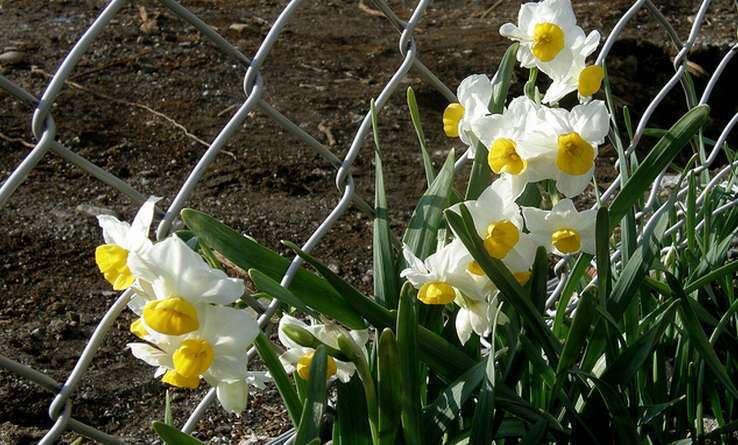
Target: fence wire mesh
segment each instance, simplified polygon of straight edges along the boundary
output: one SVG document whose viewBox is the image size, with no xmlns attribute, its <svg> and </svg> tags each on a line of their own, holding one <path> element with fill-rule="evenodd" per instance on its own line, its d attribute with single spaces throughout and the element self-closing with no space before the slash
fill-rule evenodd
<svg viewBox="0 0 738 445">
<path fill-rule="evenodd" d="M 156 231 L 156 239 L 163 239 L 179 226 L 178 215 L 187 204 L 200 180 L 227 143 L 245 124 L 252 111 L 259 110 L 300 141 L 313 150 L 335 169 L 335 183 L 341 196 L 339 201 L 302 246 L 305 252 L 312 251 L 352 205 L 371 217 L 373 206 L 356 193 L 352 167 L 371 129 L 371 117 L 368 111 L 362 120 L 343 159 L 336 156 L 330 147 L 319 141 L 264 100 L 265 84 L 261 69 L 285 27 L 298 12 L 305 0 L 291 0 L 279 14 L 253 57 L 249 58 L 193 12 L 175 0 L 160 0 L 161 4 L 199 31 L 203 37 L 226 55 L 235 59 L 244 68 L 243 85 L 245 100 L 213 140 L 194 166 L 167 209 L 156 209 L 161 219 Z M 52 109 L 79 62 L 102 31 L 106 29 L 128 0 L 111 0 L 66 55 L 39 98 L 0 74 L 0 88 L 32 109 L 31 129 L 36 142 L 32 149 L 4 181 L 0 189 L 0 210 L 45 156 L 56 155 L 129 198 L 133 203 L 141 205 L 147 197 L 122 179 L 91 162 L 59 141 Z M 596 63 L 605 63 L 615 42 L 635 15 L 644 10 L 665 32 L 677 53 L 674 59 L 674 74 L 649 104 L 638 123 L 625 154 L 634 153 L 653 114 L 670 91 L 679 83 L 684 90 L 687 109 L 709 102 L 712 93 L 738 49 L 738 43 L 734 42 L 712 74 L 698 101 L 690 91 L 688 72 L 689 56 L 707 16 L 711 1 L 703 0 L 693 18 L 690 33 L 684 41 L 661 11 L 649 0 L 637 0 L 618 21 L 599 52 Z M 127 290 L 118 296 L 97 325 L 75 365 L 64 382 L 58 382 L 41 372 L 0 354 L 0 366 L 56 394 L 47 411 L 54 424 L 39 443 L 53 444 L 65 431 L 71 430 L 105 444 L 123 444 L 123 440 L 73 418 L 73 396 L 90 364 L 116 319 L 126 307 L 133 291 Z M 450 102 L 456 102 L 455 94 L 420 60 L 414 33 L 431 0 L 419 0 L 408 21 L 403 21 L 384 0 L 372 0 L 374 5 L 400 34 L 398 43 L 401 62 L 375 100 L 376 110 L 381 110 L 412 69 Z M 697 200 L 700 204 L 708 190 L 720 184 L 738 165 L 737 160 L 715 171 L 709 170 L 727 144 L 727 140 L 738 121 L 737 112 L 722 130 L 710 152 L 701 152 L 698 165 L 689 171 L 707 178 Z M 656 207 L 666 169 L 658 177 L 637 217 L 642 227 L 648 227 L 668 206 Z M 547 309 L 552 310 L 567 278 L 566 258 L 558 262 L 554 270 L 557 277 L 549 282 Z M 215 396 L 215 389 L 211 389 L 189 416 L 181 431 L 191 433 Z M 259 316 L 259 326 L 265 329 L 279 304 L 275 299 Z M 288 286 L 303 262 L 295 256 L 282 280 L 282 285 Z M 600 197 L 605 202 L 621 188 L 621 178 L 620 173 Z M 717 216 L 738 204 L 738 199 L 734 199 L 712 212 Z M 682 201 L 688 190 L 680 181 L 674 191 Z M 458 171 L 468 159 L 461 155 L 455 164 Z M 276 438 L 274 443 L 283 443 L 291 437 L 289 433 Z M 682 222 L 668 229 L 667 234 L 680 230 Z M 618 248 L 611 259 L 617 261 L 621 254 Z M 252 348 L 247 355 L 252 358 L 256 351 Z M 569 305 L 575 311 L 575 297 Z"/>
</svg>

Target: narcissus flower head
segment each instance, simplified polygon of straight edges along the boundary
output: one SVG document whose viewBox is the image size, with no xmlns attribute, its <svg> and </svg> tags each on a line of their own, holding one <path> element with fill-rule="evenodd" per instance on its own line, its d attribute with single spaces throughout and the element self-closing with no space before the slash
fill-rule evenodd
<svg viewBox="0 0 738 445">
<path fill-rule="evenodd" d="M 150 248 L 152 244 L 148 237 L 156 202 L 161 198 L 151 197 L 141 206 L 131 225 L 110 215 L 98 215 L 98 222 L 103 231 L 104 244 L 97 247 L 95 254 L 96 263 L 107 281 L 112 284 L 114 290 L 124 290 L 131 286 L 136 278 L 129 268 L 129 258 L 141 253 Z"/>
<path fill-rule="evenodd" d="M 488 150 L 488 165 L 491 171 L 498 175 L 509 176 L 512 198 L 516 198 L 521 194 L 528 183 L 535 182 L 545 179 L 547 170 L 546 160 L 539 157 L 525 157 L 520 145 L 525 143 L 525 135 L 536 130 L 537 123 L 536 116 L 539 105 L 525 96 L 521 96 L 513 99 L 503 113 L 487 115 L 475 120 L 472 126 L 474 133 Z"/>
<path fill-rule="evenodd" d="M 459 292 L 474 300 L 483 300 L 494 290 L 494 286 L 484 273 L 475 262 L 460 240 L 456 239 L 429 256 L 423 261 L 416 257 L 406 245 L 403 250 L 403 254 L 408 267 L 401 272 L 401 277 L 406 278 L 418 291 L 418 299 L 425 304 L 436 305 L 444 305 L 453 302 L 457 297 Z"/>
<path fill-rule="evenodd" d="M 587 102 L 600 88 L 605 75 L 602 67 L 598 65 L 587 65 L 586 60 L 596 49 L 599 43 L 600 35 L 598 31 L 592 31 L 586 38 L 576 43 L 572 50 L 573 55 L 571 64 L 567 66 L 556 66 L 545 72 L 552 80 L 542 100 L 543 103 L 554 103 L 573 91 L 577 91 L 581 102 Z"/>
<path fill-rule="evenodd" d="M 508 22 L 500 27 L 500 34 L 510 39 L 520 42 L 517 58 L 523 67 L 528 68 L 537 67 L 545 72 L 554 71 L 562 71 L 571 64 L 573 59 L 572 50 L 578 42 L 584 39 L 584 32 L 576 23 L 576 18 L 569 0 L 545 0 L 540 2 L 524 3 L 519 11 L 517 25 Z"/>
<path fill-rule="evenodd" d="M 532 238 L 541 245 L 546 247 L 548 251 L 564 256 L 577 253 L 582 251 L 591 254 L 595 254 L 595 227 L 597 208 L 579 212 L 570 199 L 562 199 L 550 211 L 529 207 L 523 207 L 523 213 L 526 224 Z"/>
<path fill-rule="evenodd" d="M 135 287 L 136 293 L 128 306 L 136 313 L 142 316 L 149 327 L 162 334 L 171 335 L 182 335 L 197 330 L 200 326 L 200 310 L 204 304 L 209 303 L 226 305 L 234 302 L 245 292 L 243 280 L 228 277 L 223 271 L 210 267 L 201 256 L 188 247 L 186 243 L 176 236 L 172 236 L 158 243 L 142 254 L 131 258 L 129 264 L 132 272 L 143 280 Z"/>
<path fill-rule="evenodd" d="M 287 373 L 297 372 L 300 377 L 306 380 L 310 377 L 309 373 L 315 349 L 298 343 L 285 333 L 285 327 L 292 326 L 306 330 L 322 343 L 336 350 L 339 349 L 338 337 L 340 333 L 346 332 L 342 327 L 330 323 L 309 325 L 285 313 L 280 320 L 278 334 L 281 342 L 287 350 L 279 357 Z M 357 367 L 351 362 L 344 362 L 333 357 L 327 356 L 326 379 L 334 376 L 344 383 L 349 382 Z M 347 333 L 359 347 L 363 348 L 368 340 L 368 330 L 351 330 Z"/>
<path fill-rule="evenodd" d="M 199 311 L 200 323 L 198 329 L 181 336 L 164 335 L 149 327 L 145 320 L 138 319 L 130 329 L 146 343 L 132 343 L 128 345 L 134 356 L 157 368 L 156 377 L 162 377 L 162 381 L 176 387 L 197 388 L 203 378 L 216 389 L 218 398 L 225 409 L 231 412 L 240 413 L 245 409 L 249 383 L 260 386 L 266 378 L 264 374 L 250 372 L 247 367 L 247 350 L 257 335 L 259 330 L 255 318 L 247 311 L 233 308 L 203 304 Z"/>
<path fill-rule="evenodd" d="M 584 190 L 592 179 L 598 147 L 603 142 L 609 130 L 609 114 L 603 101 L 595 100 L 585 104 L 576 106 L 570 111 L 542 106 L 537 113 L 538 123 L 538 130 L 527 135 L 521 149 L 523 156 L 544 158 L 548 160 L 549 170 L 546 177 L 555 180 L 557 189 L 567 197 L 576 196 Z"/>
<path fill-rule="evenodd" d="M 449 137 L 459 137 L 469 148 L 469 157 L 474 158 L 476 138 L 472 128 L 475 121 L 490 112 L 488 108 L 492 95 L 492 86 L 491 81 L 485 74 L 475 74 L 464 79 L 459 86 L 457 92 L 458 103 L 449 104 L 443 114 L 443 125 L 445 134 Z"/>
<path fill-rule="evenodd" d="M 465 298 L 461 295 L 457 301 L 459 308 L 456 314 L 455 325 L 460 342 L 463 346 L 471 338 L 471 334 L 475 333 L 481 337 L 488 336 L 496 317 L 499 323 L 503 324 L 509 321 L 503 312 L 498 314 L 499 306 L 496 294 L 484 300 L 476 300 Z"/>
</svg>

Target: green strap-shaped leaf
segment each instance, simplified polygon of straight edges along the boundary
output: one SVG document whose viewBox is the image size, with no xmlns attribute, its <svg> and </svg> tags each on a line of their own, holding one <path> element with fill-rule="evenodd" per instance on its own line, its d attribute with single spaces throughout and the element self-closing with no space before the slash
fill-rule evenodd
<svg viewBox="0 0 738 445">
<path fill-rule="evenodd" d="M 290 290 L 285 288 L 278 282 L 257 269 L 250 269 L 248 272 L 249 276 L 256 287 L 259 291 L 263 292 L 285 304 L 288 306 L 298 309 L 311 315 L 317 315 L 314 311 L 307 306 L 304 302 L 293 294 Z"/>
<path fill-rule="evenodd" d="M 260 332 L 254 342 L 256 348 L 259 355 L 270 374 L 284 403 L 293 425 L 297 426 L 301 415 L 302 407 L 296 391 L 285 371 L 278 357 L 274 351 L 271 343 L 265 335 Z"/>
<path fill-rule="evenodd" d="M 405 445 L 420 445 L 424 443 L 420 425 L 420 410 L 421 404 L 418 377 L 417 344 L 417 322 L 413 290 L 410 283 L 406 283 L 401 292 L 397 318 L 397 343 L 399 354 L 399 364 L 401 372 L 402 386 L 400 394 L 401 418 Z"/>
<path fill-rule="evenodd" d="M 485 375 L 485 367 L 486 363 L 482 362 L 477 364 L 463 374 L 455 381 L 439 394 L 435 401 L 425 408 L 423 414 L 423 429 L 426 441 L 425 443 L 434 444 L 438 442 L 451 424 L 456 418 L 461 409 L 468 400 L 475 394 Z"/>
<path fill-rule="evenodd" d="M 375 212 L 373 224 L 373 271 L 374 295 L 376 300 L 385 307 L 396 308 L 399 294 L 400 286 L 396 269 L 396 259 L 392 244 L 392 233 L 390 229 L 388 207 L 385 193 L 383 167 L 378 132 L 376 111 L 373 100 L 371 106 L 372 124 L 375 147 L 375 201 L 374 208 Z"/>
<path fill-rule="evenodd" d="M 595 299 L 591 291 L 584 291 L 581 296 L 577 306 L 577 311 L 570 328 L 562 351 L 556 372 L 557 374 L 557 380 L 564 378 L 564 373 L 568 372 L 576 362 L 583 348 L 586 344 L 588 339 L 592 321 L 595 313 Z"/>
<path fill-rule="evenodd" d="M 436 236 L 441 223 L 442 212 L 447 207 L 454 173 L 454 151 L 450 150 L 446 160 L 438 175 L 418 203 L 405 231 L 402 241 L 417 257 L 424 259 L 434 251 L 436 246 Z"/>
<path fill-rule="evenodd" d="M 310 366 L 310 376 L 308 380 L 308 387 L 294 443 L 296 445 L 307 445 L 316 438 L 319 438 L 321 422 L 323 415 L 326 397 L 326 382 L 327 354 L 324 346 L 319 346 L 315 351 Z"/>
<path fill-rule="evenodd" d="M 355 374 L 347 384 L 338 383 L 337 388 L 337 393 L 336 420 L 333 440 L 335 445 L 372 445 L 371 434 L 368 419 L 368 413 L 362 385 L 358 375 Z"/>
<path fill-rule="evenodd" d="M 159 421 L 154 421 L 152 425 L 153 429 L 166 445 L 203 445 L 203 442 L 187 434 L 182 432 L 171 426 Z"/>
<path fill-rule="evenodd" d="M 562 337 L 564 333 L 564 323 L 568 318 L 566 314 L 566 309 L 575 290 L 579 287 L 579 283 L 586 272 L 592 258 L 591 254 L 581 253 L 577 259 L 569 274 L 558 302 L 553 327 L 553 331 L 557 337 Z"/>
<path fill-rule="evenodd" d="M 240 234 L 226 225 L 203 213 L 192 209 L 184 209 L 181 213 L 181 217 L 187 226 L 204 242 L 243 270 L 257 269 L 274 280 L 280 280 L 289 266 L 289 260 L 270 250 L 260 245 L 251 238 Z M 304 269 L 299 269 L 289 287 L 290 291 L 306 305 L 326 315 L 339 321 L 352 329 L 363 329 L 366 325 L 361 318 L 325 280 Z"/>
<path fill-rule="evenodd" d="M 601 305 L 605 306 L 610 296 L 611 284 L 610 246 L 609 243 L 609 221 L 608 208 L 602 207 L 597 211 L 595 233 L 597 270 L 598 274 L 598 298 Z"/>
<path fill-rule="evenodd" d="M 465 195 L 465 200 L 476 200 L 486 188 L 490 185 L 492 178 L 492 173 L 487 161 L 488 157 L 488 149 L 479 141 L 475 138 L 474 142 L 475 146 L 475 156 L 473 160 L 468 183 Z"/>
<path fill-rule="evenodd" d="M 623 350 L 607 368 L 600 378 L 611 385 L 617 385 L 624 386 L 630 383 L 638 371 L 642 368 L 653 352 L 665 330 L 672 322 L 677 303 L 675 300 L 662 311 L 660 316 L 653 326 L 642 335 Z"/>
<path fill-rule="evenodd" d="M 411 87 L 408 87 L 407 92 L 407 101 L 412 123 L 416 133 L 419 144 L 428 187 L 434 182 L 435 176 L 435 172 L 433 168 L 431 159 L 426 146 L 426 143 L 420 115 L 414 91 Z"/>
<path fill-rule="evenodd" d="M 401 412 L 401 394 L 404 390 L 402 383 L 400 368 L 398 366 L 400 359 L 397 345 L 392 329 L 385 328 L 380 335 L 377 350 L 377 381 L 379 413 L 378 418 L 378 427 L 379 445 L 395 445 L 401 422 L 400 416 Z"/>
<path fill-rule="evenodd" d="M 470 445 L 486 445 L 492 443 L 494 436 L 495 422 L 492 420 L 495 413 L 495 359 L 493 351 L 487 357 L 484 376 L 481 386 L 477 406 L 474 413 L 469 441 Z"/>
<path fill-rule="evenodd" d="M 513 71 L 517 63 L 516 58 L 519 44 L 514 42 L 506 51 L 502 58 L 492 85 L 492 90 L 491 101 L 488 107 L 491 113 L 498 114 L 503 112 L 511 81 Z"/>
<path fill-rule="evenodd" d="M 530 290 L 531 300 L 540 314 L 544 313 L 545 304 L 547 297 L 548 267 L 548 255 L 545 248 L 541 246 L 539 246 L 536 252 L 532 273 Z"/>
<path fill-rule="evenodd" d="M 688 142 L 706 123 L 709 115 L 709 105 L 700 105 L 690 110 L 678 120 L 656 144 L 622 188 L 609 207 L 610 215 L 610 229 L 614 228 L 638 199 L 642 196 L 643 192 L 652 185 L 659 173 L 666 168 Z"/>
<path fill-rule="evenodd" d="M 689 337 L 691 343 L 697 350 L 707 366 L 734 399 L 738 399 L 738 391 L 726 371 L 725 367 L 719 359 L 714 349 L 710 343 L 692 307 L 688 302 L 688 298 L 677 278 L 670 273 L 666 272 L 667 281 L 672 290 L 680 299 L 680 313 L 684 326 L 685 331 Z"/>
</svg>

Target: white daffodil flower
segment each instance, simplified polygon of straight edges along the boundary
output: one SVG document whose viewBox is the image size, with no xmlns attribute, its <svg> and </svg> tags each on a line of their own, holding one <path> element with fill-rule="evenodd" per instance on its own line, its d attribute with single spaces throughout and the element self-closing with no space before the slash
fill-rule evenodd
<svg viewBox="0 0 738 445">
<path fill-rule="evenodd" d="M 526 224 L 532 238 L 538 243 L 546 247 L 548 251 L 562 256 L 577 253 L 581 251 L 591 254 L 595 254 L 595 228 L 597 209 L 591 209 L 579 212 L 570 199 L 562 199 L 549 211 L 524 206 L 523 213 Z"/>
<path fill-rule="evenodd" d="M 155 208 L 155 204 L 160 198 L 150 196 L 137 213 L 132 224 L 127 223 L 109 215 L 98 215 L 98 222 L 103 231 L 104 244 L 97 247 L 95 253 L 95 258 L 99 269 L 103 274 L 106 280 L 113 285 L 113 290 L 124 290 L 131 286 L 136 278 L 129 268 L 129 258 L 150 248 L 152 244 L 149 238 L 149 231 Z"/>
<path fill-rule="evenodd" d="M 336 324 L 317 324 L 309 325 L 285 313 L 279 321 L 278 337 L 287 350 L 279 358 L 287 373 L 297 372 L 302 379 L 307 380 L 310 376 L 310 368 L 315 349 L 300 345 L 284 333 L 284 327 L 290 325 L 305 329 L 321 342 L 334 349 L 339 350 L 338 338 L 339 334 L 346 331 Z M 327 355 L 326 379 L 334 375 L 343 383 L 349 382 L 357 367 L 351 362 L 345 362 Z M 368 340 L 368 330 L 351 330 L 347 333 L 359 347 L 363 349 Z"/>
<path fill-rule="evenodd" d="M 519 10 L 517 26 L 511 23 L 503 24 L 499 31 L 502 36 L 520 42 L 517 58 L 523 67 L 527 68 L 538 67 L 543 73 L 564 71 L 572 62 L 573 57 L 572 50 L 585 36 L 583 31 L 577 24 L 570 0 L 545 0 L 540 2 L 523 4 Z"/>
<path fill-rule="evenodd" d="M 443 121 L 444 131 L 447 136 L 452 138 L 459 137 L 469 148 L 469 158 L 474 159 L 476 137 L 473 132 L 473 122 L 489 113 L 489 105 L 492 95 L 492 82 L 485 74 L 476 74 L 467 77 L 462 81 L 457 90 L 457 97 L 459 102 L 448 105 L 443 114 Z"/>
<path fill-rule="evenodd" d="M 456 239 L 423 260 L 418 259 L 405 245 L 403 252 L 408 267 L 401 272 L 400 276 L 407 279 L 418 291 L 418 299 L 425 304 L 436 305 L 445 305 L 457 299 L 457 290 L 472 300 L 480 301 L 485 299 L 494 290 L 494 286 L 468 252 L 460 240 Z"/>
<path fill-rule="evenodd" d="M 177 387 L 190 388 L 197 388 L 202 377 L 215 388 L 217 396 L 223 407 L 230 412 L 239 413 L 245 410 L 249 384 L 262 385 L 267 376 L 262 372 L 250 372 L 247 367 L 247 350 L 259 332 L 257 321 L 246 311 L 223 306 L 203 305 L 200 315 L 200 325 L 198 329 L 185 335 L 177 336 L 164 335 L 152 329 L 139 319 L 131 326 L 131 330 L 146 343 L 132 343 L 128 345 L 134 356 L 157 368 L 155 376 L 162 377 L 162 381 Z"/>
<path fill-rule="evenodd" d="M 135 313 L 143 317 L 147 325 L 159 333 L 169 335 L 181 335 L 197 330 L 201 325 L 200 312 L 209 303 L 227 305 L 237 300 L 245 291 L 243 280 L 229 277 L 222 271 L 209 266 L 202 257 L 188 247 L 186 243 L 176 236 L 172 236 L 153 246 L 144 253 L 129 258 L 129 268 L 135 276 L 141 278 L 135 287 L 136 293 L 128 305 Z"/>
<path fill-rule="evenodd" d="M 531 157 L 542 156 L 548 158 L 549 172 L 548 177 L 555 180 L 557 189 L 567 197 L 573 197 L 582 192 L 590 182 L 594 171 L 594 161 L 598 152 L 598 145 L 602 144 L 609 130 L 609 114 L 603 101 L 595 100 L 585 104 L 576 106 L 570 111 L 542 106 L 538 112 L 538 131 L 532 132 L 526 135 L 525 142 L 520 144 L 520 150 L 522 157 Z"/>
<path fill-rule="evenodd" d="M 597 65 L 586 65 L 586 59 L 596 50 L 600 40 L 600 35 L 598 31 L 592 31 L 585 39 L 578 42 L 572 50 L 572 62 L 569 66 L 561 67 L 559 71 L 554 70 L 546 73 L 552 80 L 542 100 L 543 103 L 555 103 L 573 91 L 577 91 L 580 102 L 587 102 L 600 88 L 605 75 L 602 67 Z"/>
<path fill-rule="evenodd" d="M 536 103 L 524 96 L 513 99 L 503 113 L 484 116 L 474 121 L 472 127 L 474 133 L 488 149 L 488 165 L 494 173 L 510 177 L 513 199 L 517 198 L 524 190 L 527 183 L 540 181 L 546 178 L 549 171 L 548 164 L 551 162 L 543 157 L 535 157 L 525 158 L 520 154 L 519 145 L 525 142 L 525 135 L 534 130 L 537 124 L 536 113 L 539 107 Z"/>
<path fill-rule="evenodd" d="M 466 299 L 462 297 L 458 298 L 456 302 L 459 306 L 455 321 L 455 325 L 460 342 L 463 346 L 471 338 L 471 334 L 475 333 L 481 337 L 488 336 L 496 317 L 499 324 L 505 324 L 508 320 L 504 313 L 497 314 L 500 306 L 495 295 L 488 300 L 478 300 Z"/>
<path fill-rule="evenodd" d="M 535 245 L 526 234 L 522 232 L 523 222 L 519 206 L 515 203 L 512 191 L 512 182 L 510 176 L 504 176 L 494 181 L 476 200 L 464 202 L 472 217 L 478 235 L 482 238 L 486 251 L 490 256 L 501 260 L 511 271 L 520 284 L 525 284 L 530 276 L 530 268 L 535 256 Z M 460 203 L 449 208 L 460 215 Z M 474 268 L 481 273 L 481 269 L 475 264 Z"/>
</svg>

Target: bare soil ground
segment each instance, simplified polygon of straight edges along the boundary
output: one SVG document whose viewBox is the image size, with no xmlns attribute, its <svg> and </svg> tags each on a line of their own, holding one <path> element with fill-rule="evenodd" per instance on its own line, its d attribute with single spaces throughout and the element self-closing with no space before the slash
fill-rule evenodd
<svg viewBox="0 0 738 445">
<path fill-rule="evenodd" d="M 60 141 L 145 193 L 161 196 L 166 207 L 206 147 L 166 120 L 142 108 L 142 104 L 168 116 L 205 141 L 211 141 L 243 99 L 243 68 L 220 52 L 155 0 L 127 4 L 76 67 L 72 80 L 84 88 L 67 86 L 53 108 Z M 126 199 L 54 155 L 47 155 L 0 213 L 0 352 L 64 381 L 99 319 L 116 297 L 96 269 L 92 252 L 102 239 L 94 215 L 101 207 L 130 220 L 137 209 Z M 355 0 L 305 2 L 272 51 L 263 70 L 267 101 L 320 140 L 335 138 L 334 153 L 343 156 L 369 104 L 402 61 L 397 50 L 398 35 L 386 19 L 365 13 Z M 281 253 L 280 239 L 303 242 L 338 201 L 332 168 L 310 149 L 289 136 L 263 114 L 255 112 L 214 163 L 197 188 L 190 205 L 210 213 Z M 74 398 L 73 416 L 133 443 L 153 443 L 150 421 L 162 418 L 165 387 L 153 378 L 153 370 L 125 350 L 131 316 L 127 312 L 116 323 L 93 362 Z M 516 19 L 519 2 L 447 0 L 433 3 L 416 34 L 421 60 L 453 89 L 468 73 L 493 72 L 509 43 L 497 35 L 500 24 Z M 21 51 L 21 58 L 0 67 L 0 73 L 39 95 L 65 54 L 101 10 L 101 0 L 0 0 L 0 52 Z M 646 14 L 639 14 L 614 48 L 609 68 L 618 105 L 628 105 L 636 119 L 671 73 L 672 50 L 663 31 Z M 380 116 L 392 222 L 400 231 L 425 185 L 418 148 L 404 101 L 404 91 L 399 91 Z M 217 443 L 260 444 L 290 427 L 275 390 L 253 391 L 248 409 L 241 417 L 229 416 L 215 403 L 197 426 L 198 435 Z M 251 56 L 286 1 L 262 0 L 188 0 L 181 2 Z M 0 370 L 0 443 L 34 444 L 51 425 L 46 410 L 52 394 L 4 370 Z M 361 288 L 371 289 L 371 221 L 355 210 L 350 210 L 315 252 Z M 29 151 L 31 109 L 0 91 L 0 178 L 5 179 Z M 735 35 L 735 8 L 731 0 L 715 0 L 692 59 L 710 74 Z M 435 162 L 439 162 L 455 143 L 443 137 L 439 118 L 446 104 L 442 96 L 412 72 L 405 85 L 415 88 Z M 584 30 L 598 29 L 606 36 L 631 1 L 573 1 Z M 734 63 L 717 90 L 709 137 L 735 112 L 735 92 L 725 84 L 737 75 Z M 694 0 L 655 1 L 685 39 L 698 2 Z M 674 90 L 653 118 L 652 126 L 668 127 L 684 110 L 682 92 Z M 368 148 L 357 160 L 355 175 L 361 196 L 372 198 L 373 169 Z M 174 415 L 180 425 L 206 390 L 205 385 L 196 391 L 174 391 Z M 612 179 L 613 150 L 602 150 L 599 177 L 605 183 Z M 397 1 L 390 2 L 404 19 L 411 13 Z M 139 7 L 144 7 L 151 21 L 144 31 Z M 520 93 L 523 79 L 518 77 L 512 91 Z M 707 78 L 697 77 L 698 88 Z M 77 436 L 66 433 L 65 442 Z"/>
</svg>

